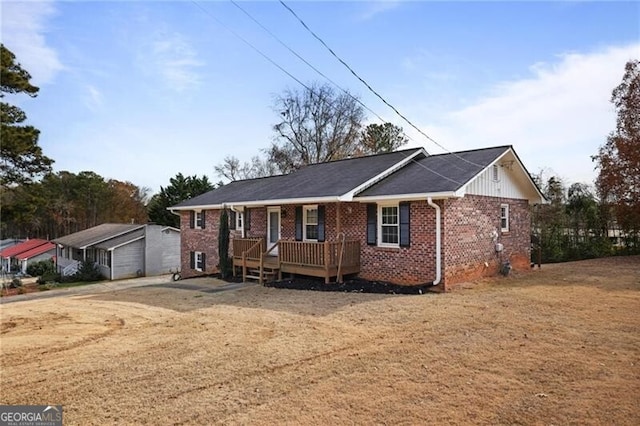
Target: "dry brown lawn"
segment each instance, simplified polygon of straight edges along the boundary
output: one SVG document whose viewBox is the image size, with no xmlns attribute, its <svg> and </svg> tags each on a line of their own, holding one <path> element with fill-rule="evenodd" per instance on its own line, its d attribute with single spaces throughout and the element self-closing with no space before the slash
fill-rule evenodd
<svg viewBox="0 0 640 426">
<path fill-rule="evenodd" d="M 218 294 L 172 288 L 142 287 L 105 294 L 13 303 L 2 306 L 0 404 L 63 404 L 66 424 L 505 424 L 550 425 L 583 424 L 640 425 L 640 256 L 549 265 L 531 272 L 474 283 L 451 293 L 410 296 L 312 292 L 253 287 Z"/>
</svg>

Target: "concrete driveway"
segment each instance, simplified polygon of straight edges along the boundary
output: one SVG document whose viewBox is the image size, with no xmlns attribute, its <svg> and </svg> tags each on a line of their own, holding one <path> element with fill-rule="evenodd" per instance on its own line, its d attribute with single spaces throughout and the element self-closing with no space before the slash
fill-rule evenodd
<svg viewBox="0 0 640 426">
<path fill-rule="evenodd" d="M 193 278 L 179 281 L 172 281 L 171 275 L 160 275 L 162 276 L 145 277 L 114 281 L 102 281 L 92 284 L 75 287 L 55 289 L 0 298 L 0 305 L 4 304 L 57 297 L 89 295 L 112 292 L 138 287 L 152 286 L 156 287 L 166 287 L 212 293 L 236 289 L 254 285 L 256 283 L 230 283 L 216 278 L 208 277 Z"/>
</svg>

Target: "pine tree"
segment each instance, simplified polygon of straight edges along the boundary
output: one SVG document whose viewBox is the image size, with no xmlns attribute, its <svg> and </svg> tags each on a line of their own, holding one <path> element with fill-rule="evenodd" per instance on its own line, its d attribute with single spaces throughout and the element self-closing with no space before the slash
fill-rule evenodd
<svg viewBox="0 0 640 426">
<path fill-rule="evenodd" d="M 0 102 L 0 116 L 2 140 L 0 147 L 1 160 L 0 165 L 0 185 L 7 187 L 19 183 L 28 183 L 34 180 L 35 178 L 51 171 L 52 160 L 44 155 L 41 148 L 38 144 L 39 132 L 35 127 L 21 124 L 26 120 L 26 114 L 19 108 L 4 102 Z M 15 61 L 15 55 L 3 45 L 0 45 L 1 70 L 0 75 L 0 97 L 4 98 L 5 93 L 14 94 L 23 93 L 36 98 L 39 88 L 30 83 L 31 75 Z"/>
</svg>

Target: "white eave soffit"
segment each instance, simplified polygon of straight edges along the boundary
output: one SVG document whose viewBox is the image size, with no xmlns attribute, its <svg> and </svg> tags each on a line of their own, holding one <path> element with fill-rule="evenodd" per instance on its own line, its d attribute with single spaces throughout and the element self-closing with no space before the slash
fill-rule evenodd
<svg viewBox="0 0 640 426">
<path fill-rule="evenodd" d="M 464 196 L 464 191 L 460 196 L 459 191 L 454 192 L 447 192 L 427 193 L 405 194 L 382 195 L 380 196 L 354 197 L 353 201 L 358 202 L 375 202 L 398 201 L 409 201 L 424 200 L 431 198 L 435 200 L 440 199 L 459 198 Z"/>
</svg>

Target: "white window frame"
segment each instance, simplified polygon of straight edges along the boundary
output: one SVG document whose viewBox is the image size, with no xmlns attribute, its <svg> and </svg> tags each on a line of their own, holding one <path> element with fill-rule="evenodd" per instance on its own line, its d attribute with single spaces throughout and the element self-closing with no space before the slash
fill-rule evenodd
<svg viewBox="0 0 640 426">
<path fill-rule="evenodd" d="M 499 180 L 499 169 L 497 164 L 494 164 L 492 167 L 492 179 L 494 182 L 498 182 Z"/>
<path fill-rule="evenodd" d="M 107 250 L 99 249 L 98 252 L 98 264 L 104 266 L 109 266 L 109 253 Z"/>
<path fill-rule="evenodd" d="M 203 252 L 198 251 L 194 251 L 194 270 L 202 272 L 203 271 L 203 267 L 202 256 Z"/>
<path fill-rule="evenodd" d="M 509 205 L 507 204 L 501 204 L 500 207 L 500 224 L 501 232 L 505 233 L 510 231 L 509 230 Z M 504 225 L 503 227 L 503 223 L 504 221 Z"/>
<path fill-rule="evenodd" d="M 197 211 L 197 209 L 194 213 L 194 229 L 203 229 L 202 226 L 204 216 L 204 212 L 202 211 Z"/>
<path fill-rule="evenodd" d="M 381 247 L 400 248 L 400 218 L 399 203 L 389 203 L 387 204 L 378 204 L 378 211 L 377 218 L 378 246 Z M 397 230 L 397 243 L 387 243 L 383 242 L 383 234 L 382 232 L 383 226 L 394 226 L 391 224 L 383 224 L 383 208 L 395 208 L 397 221 L 395 225 Z"/>
<path fill-rule="evenodd" d="M 235 221 L 236 219 L 235 228 L 237 230 L 241 230 L 244 234 L 244 217 L 242 212 L 235 212 Z"/>
<path fill-rule="evenodd" d="M 318 205 L 304 205 L 303 208 L 303 241 L 318 241 L 317 236 L 315 239 L 307 238 L 307 225 L 315 226 L 318 227 Z M 312 210 L 316 210 L 316 223 L 308 223 L 308 212 Z"/>
</svg>

